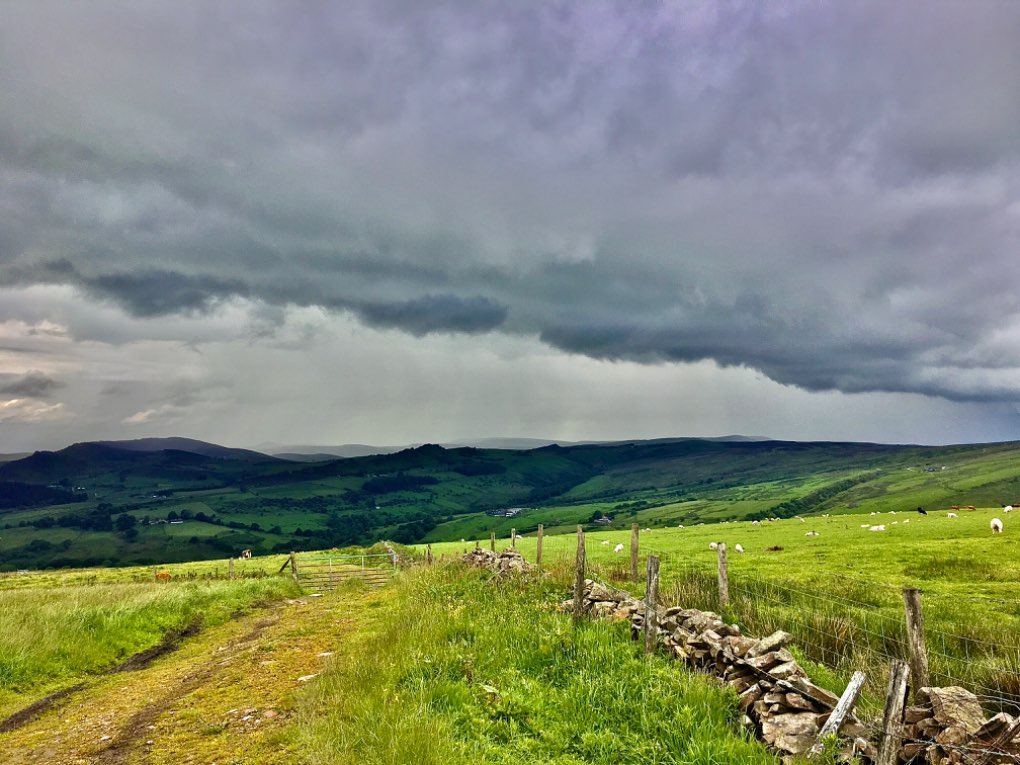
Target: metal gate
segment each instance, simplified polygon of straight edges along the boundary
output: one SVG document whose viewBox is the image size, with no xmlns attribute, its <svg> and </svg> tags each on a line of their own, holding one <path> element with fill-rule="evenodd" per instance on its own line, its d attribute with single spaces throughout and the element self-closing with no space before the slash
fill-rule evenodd
<svg viewBox="0 0 1020 765">
<path fill-rule="evenodd" d="M 395 555 L 387 553 L 378 554 L 297 556 L 293 559 L 294 563 L 294 574 L 301 585 L 309 589 L 327 590 L 336 588 L 339 583 L 354 579 L 362 580 L 372 587 L 381 587 L 397 572 L 397 559 Z"/>
</svg>

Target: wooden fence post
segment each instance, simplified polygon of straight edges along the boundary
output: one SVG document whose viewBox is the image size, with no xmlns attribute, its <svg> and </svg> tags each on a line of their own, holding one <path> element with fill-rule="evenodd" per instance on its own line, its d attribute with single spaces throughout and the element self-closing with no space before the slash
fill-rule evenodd
<svg viewBox="0 0 1020 765">
<path fill-rule="evenodd" d="M 632 523 L 631 530 L 631 543 L 630 547 L 631 559 L 630 563 L 631 567 L 630 576 L 632 581 L 638 581 L 638 566 L 639 544 L 639 523 Z"/>
<path fill-rule="evenodd" d="M 495 553 L 496 550 L 496 536 L 494 531 L 490 531 L 490 550 Z"/>
<path fill-rule="evenodd" d="M 431 547 L 431 544 L 427 544 L 426 555 L 426 560 L 428 565 L 431 566 L 433 563 L 433 555 Z"/>
<path fill-rule="evenodd" d="M 897 765 L 900 746 L 902 738 L 902 727 L 909 675 L 909 666 L 905 661 L 895 659 L 891 666 L 883 719 L 883 731 L 875 765 Z"/>
<path fill-rule="evenodd" d="M 229 557 L 228 562 L 228 578 L 233 581 L 234 578 L 234 559 Z"/>
<path fill-rule="evenodd" d="M 512 527 L 511 532 L 511 548 L 516 550 L 516 529 Z"/>
<path fill-rule="evenodd" d="M 905 608 L 911 679 L 911 685 L 914 698 L 917 702 L 920 688 L 930 685 L 929 665 L 925 647 L 924 622 L 919 590 L 915 588 L 906 588 L 903 592 Z"/>
<path fill-rule="evenodd" d="M 541 566 L 542 560 L 542 548 L 544 528 L 544 524 L 538 524 L 537 531 L 537 538 L 536 545 L 537 543 L 536 556 L 536 565 Z"/>
<path fill-rule="evenodd" d="M 847 687 L 836 706 L 819 732 L 817 741 L 811 748 L 808 753 L 809 758 L 821 753 L 824 748 L 824 739 L 829 736 L 837 734 L 843 722 L 852 709 L 861 691 L 866 677 L 862 671 L 855 671 Z"/>
<path fill-rule="evenodd" d="M 575 566 L 574 599 L 573 608 L 573 619 L 575 624 L 579 623 L 583 616 L 583 602 L 585 578 L 585 549 L 584 532 L 582 526 L 578 524 L 577 529 L 577 548 Z"/>
<path fill-rule="evenodd" d="M 645 600 L 645 616 L 644 621 L 645 643 L 645 653 L 650 654 L 655 652 L 657 645 L 657 632 L 658 628 L 657 617 L 658 591 L 660 559 L 656 556 L 650 554 L 647 558 L 647 576 Z"/>
<path fill-rule="evenodd" d="M 720 542 L 717 549 L 718 559 L 718 583 L 719 605 L 720 609 L 725 608 L 729 602 L 728 571 L 726 548 L 725 543 Z"/>
<path fill-rule="evenodd" d="M 290 554 L 290 560 L 289 560 L 292 572 L 293 577 L 295 581 L 299 581 L 299 569 L 296 554 L 293 550 Z"/>
</svg>

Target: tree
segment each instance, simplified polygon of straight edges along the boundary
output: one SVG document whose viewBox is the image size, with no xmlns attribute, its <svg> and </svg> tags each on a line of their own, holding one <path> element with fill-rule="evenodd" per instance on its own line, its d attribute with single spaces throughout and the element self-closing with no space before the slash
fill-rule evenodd
<svg viewBox="0 0 1020 765">
<path fill-rule="evenodd" d="M 117 517 L 114 525 L 117 531 L 125 532 L 134 528 L 137 522 L 137 521 L 131 514 L 125 513 Z"/>
</svg>

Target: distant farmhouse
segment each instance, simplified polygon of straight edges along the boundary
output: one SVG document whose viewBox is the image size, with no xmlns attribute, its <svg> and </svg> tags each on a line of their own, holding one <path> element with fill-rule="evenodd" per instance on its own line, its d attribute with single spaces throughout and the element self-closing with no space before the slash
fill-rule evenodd
<svg viewBox="0 0 1020 765">
<path fill-rule="evenodd" d="M 513 508 L 503 508 L 486 511 L 486 515 L 494 517 L 504 517 L 511 518 L 519 515 L 529 508 L 517 507 Z"/>
</svg>

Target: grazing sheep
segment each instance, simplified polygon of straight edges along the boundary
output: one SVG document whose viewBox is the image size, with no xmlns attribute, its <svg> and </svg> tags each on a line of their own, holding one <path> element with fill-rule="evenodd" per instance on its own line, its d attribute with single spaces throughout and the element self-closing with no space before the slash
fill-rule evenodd
<svg viewBox="0 0 1020 765">
<path fill-rule="evenodd" d="M 921 515 L 927 515 L 927 512 L 920 506 L 918 506 L 916 510 L 917 513 Z"/>
<path fill-rule="evenodd" d="M 816 531 L 812 530 L 813 531 L 806 532 L 805 536 L 814 537 L 820 536 L 818 535 L 820 534 Z"/>
<path fill-rule="evenodd" d="M 603 545 L 606 545 L 610 544 L 609 540 L 604 540 L 600 543 Z"/>
<path fill-rule="evenodd" d="M 1003 507 L 1003 512 L 1006 513 L 1010 513 L 1013 509 L 1013 505 L 1006 505 L 1004 506 Z"/>
<path fill-rule="evenodd" d="M 956 513 L 950 512 L 948 512 L 947 515 L 948 518 L 956 518 L 958 517 Z"/>
<path fill-rule="evenodd" d="M 861 528 L 870 528 L 870 525 L 872 524 L 866 523 L 862 524 L 861 523 Z"/>
<path fill-rule="evenodd" d="M 976 510 L 976 507 L 971 505 L 970 505 L 965 508 L 968 510 L 972 510 L 970 511 Z"/>
<path fill-rule="evenodd" d="M 1003 533 L 1003 523 L 1001 519 L 997 518 L 994 518 L 990 520 L 990 525 L 992 533 Z"/>
<path fill-rule="evenodd" d="M 869 527 L 869 531 L 876 532 L 883 531 L 887 530 L 884 524 L 882 525 L 874 525 Z"/>
<path fill-rule="evenodd" d="M 614 551 L 615 553 L 619 553 L 623 551 L 624 547 L 624 546 L 621 542 L 614 547 Z"/>
<path fill-rule="evenodd" d="M 906 519 L 902 522 L 905 524 L 909 523 L 911 521 L 908 519 Z"/>
<path fill-rule="evenodd" d="M 734 547 L 735 551 L 739 553 L 743 553 L 744 549 L 741 544 L 737 543 Z"/>
<path fill-rule="evenodd" d="M 679 529 L 683 529 L 684 527 L 684 525 L 683 524 L 679 524 L 678 527 Z"/>
<path fill-rule="evenodd" d="M 710 542 L 708 547 L 712 550 L 717 550 L 719 546 L 717 542 Z"/>
</svg>

